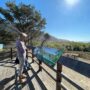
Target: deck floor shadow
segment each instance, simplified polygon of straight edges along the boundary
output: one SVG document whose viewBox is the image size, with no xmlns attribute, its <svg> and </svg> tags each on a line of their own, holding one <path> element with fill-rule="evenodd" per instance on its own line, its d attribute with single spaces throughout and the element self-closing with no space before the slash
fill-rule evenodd
<svg viewBox="0 0 90 90">
<path fill-rule="evenodd" d="M 69 68 L 87 77 L 90 78 L 90 64 L 80 61 L 73 59 L 68 57 L 62 56 L 59 61 L 60 63 Z"/>
</svg>

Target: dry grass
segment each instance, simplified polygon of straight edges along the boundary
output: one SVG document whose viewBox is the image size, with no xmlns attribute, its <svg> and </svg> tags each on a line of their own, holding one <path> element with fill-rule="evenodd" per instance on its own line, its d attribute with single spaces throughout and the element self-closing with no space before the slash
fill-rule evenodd
<svg viewBox="0 0 90 90">
<path fill-rule="evenodd" d="M 72 53 L 79 54 L 79 57 L 90 60 L 90 52 L 86 52 L 78 51 L 67 51 L 67 53 Z"/>
</svg>

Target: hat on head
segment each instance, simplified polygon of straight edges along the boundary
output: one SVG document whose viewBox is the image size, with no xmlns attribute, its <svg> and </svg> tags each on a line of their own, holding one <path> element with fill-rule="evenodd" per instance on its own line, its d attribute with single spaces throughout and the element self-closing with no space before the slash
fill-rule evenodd
<svg viewBox="0 0 90 90">
<path fill-rule="evenodd" d="M 27 34 L 25 33 L 21 33 L 22 36 L 27 37 Z"/>
</svg>

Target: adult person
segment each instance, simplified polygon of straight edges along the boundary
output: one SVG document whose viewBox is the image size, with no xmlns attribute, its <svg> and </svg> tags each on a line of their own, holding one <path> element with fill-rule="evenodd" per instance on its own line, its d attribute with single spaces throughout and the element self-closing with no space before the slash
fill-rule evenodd
<svg viewBox="0 0 90 90">
<path fill-rule="evenodd" d="M 17 54 L 17 56 L 19 60 L 19 71 L 18 76 L 19 74 L 19 79 L 20 83 L 23 83 L 22 79 L 26 77 L 23 75 L 23 70 L 26 58 L 26 48 L 27 50 L 25 43 L 26 37 L 27 39 L 27 34 L 25 33 L 21 33 L 19 38 L 16 42 Z"/>
</svg>

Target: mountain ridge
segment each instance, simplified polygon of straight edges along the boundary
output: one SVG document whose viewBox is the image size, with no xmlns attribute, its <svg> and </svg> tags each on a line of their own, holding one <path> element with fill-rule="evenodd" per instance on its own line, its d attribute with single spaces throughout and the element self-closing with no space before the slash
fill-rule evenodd
<svg viewBox="0 0 90 90">
<path fill-rule="evenodd" d="M 48 41 L 55 42 L 71 42 L 69 40 L 61 39 L 56 38 L 56 37 L 49 34 L 50 38 L 49 37 Z M 44 40 L 44 34 L 43 34 L 39 36 L 40 37 L 36 39 L 39 39 L 40 41 Z"/>
</svg>

